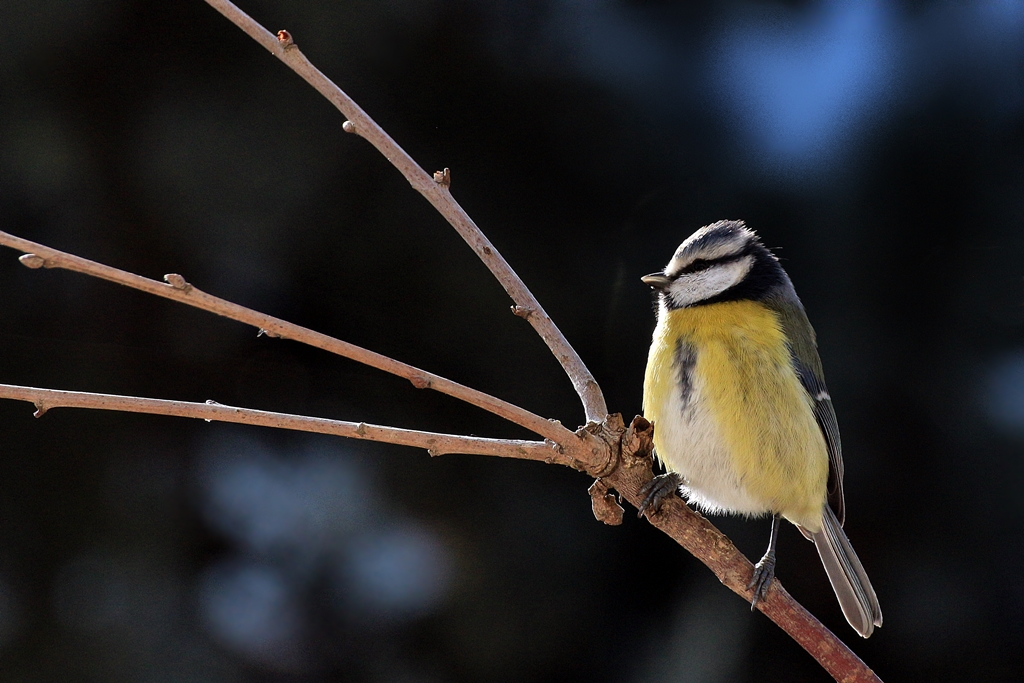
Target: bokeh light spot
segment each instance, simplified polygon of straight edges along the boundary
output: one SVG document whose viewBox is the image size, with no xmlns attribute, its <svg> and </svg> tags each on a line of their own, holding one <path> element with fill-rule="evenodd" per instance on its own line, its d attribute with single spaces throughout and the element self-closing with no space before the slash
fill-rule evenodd
<svg viewBox="0 0 1024 683">
<path fill-rule="evenodd" d="M 731 25 L 723 34 L 719 49 L 720 57 L 715 81 L 725 105 L 756 150 L 781 172 L 801 175 L 828 167 L 856 141 L 856 133 L 880 114 L 894 75 L 891 68 L 896 52 L 887 12 L 876 2 L 854 3 L 832 1 L 786 16 L 785 21 L 741 21 Z"/>
<path fill-rule="evenodd" d="M 994 424 L 1003 431 L 1020 438 L 1024 438 L 1024 349 L 1006 355 L 994 361 L 989 367 L 986 380 L 984 403 L 989 417 Z"/>
<path fill-rule="evenodd" d="M 284 576 L 268 565 L 227 562 L 210 567 L 201 583 L 200 607 L 210 632 L 222 644 L 252 659 L 284 669 L 294 669 L 301 661 L 296 649 L 302 622 L 301 611 L 292 587 Z"/>
<path fill-rule="evenodd" d="M 342 601 L 356 612 L 385 619 L 414 617 L 427 612 L 445 595 L 450 584 L 451 564 L 446 550 L 439 539 L 427 530 L 411 523 L 405 524 L 376 533 L 365 534 L 354 539 L 340 568 L 340 587 Z"/>
</svg>

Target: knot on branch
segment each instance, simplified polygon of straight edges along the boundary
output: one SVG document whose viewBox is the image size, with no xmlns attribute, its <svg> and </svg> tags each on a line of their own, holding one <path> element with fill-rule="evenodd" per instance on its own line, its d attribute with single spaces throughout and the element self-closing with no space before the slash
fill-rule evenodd
<svg viewBox="0 0 1024 683">
<path fill-rule="evenodd" d="M 169 274 L 165 274 L 163 279 L 173 288 L 181 291 L 186 292 L 192 289 L 192 285 L 188 283 L 182 275 L 175 273 L 171 273 Z"/>
<path fill-rule="evenodd" d="M 47 406 L 40 402 L 34 402 L 36 409 L 33 414 L 33 417 L 37 418 L 41 418 L 48 410 Z"/>
<path fill-rule="evenodd" d="M 586 459 L 582 461 L 577 459 L 576 467 L 596 478 L 602 478 L 612 473 L 618 465 L 619 459 L 620 443 L 625 427 L 620 414 L 611 414 L 604 422 L 591 422 L 577 430 L 576 434 L 583 443 L 582 453 Z"/>
<path fill-rule="evenodd" d="M 609 492 L 609 488 L 603 479 L 596 479 L 588 490 L 592 500 L 592 508 L 595 518 L 608 525 L 622 525 L 624 510 L 614 495 Z"/>
<path fill-rule="evenodd" d="M 259 337 L 265 336 L 271 338 L 281 338 L 281 335 L 275 332 L 268 330 L 264 328 L 260 328 L 257 335 Z"/>
<path fill-rule="evenodd" d="M 534 312 L 533 308 L 516 305 L 511 306 L 511 310 L 513 314 L 524 319 L 528 319 Z"/>
<path fill-rule="evenodd" d="M 206 405 L 219 407 L 223 405 L 212 399 L 207 399 L 205 402 Z M 208 423 L 212 423 L 214 419 L 208 418 L 204 418 L 204 421 Z"/>
<path fill-rule="evenodd" d="M 602 423 L 590 423 L 576 432 L 584 443 L 584 447 L 593 449 L 596 441 L 607 445 L 606 459 L 586 468 L 587 472 L 597 479 L 589 490 L 592 500 L 593 513 L 598 520 L 611 525 L 621 524 L 623 511 L 619 501 L 609 492 L 614 486 L 621 494 L 623 485 L 628 492 L 639 487 L 641 480 L 649 480 L 651 476 L 654 425 L 641 416 L 636 416 L 627 428 L 624 424 L 620 414 L 612 414 Z"/>
<path fill-rule="evenodd" d="M 353 134 L 357 132 L 355 123 L 350 120 L 346 120 L 342 125 L 343 130 L 348 133 L 353 133 Z"/>
<path fill-rule="evenodd" d="M 280 30 L 277 34 L 277 38 L 282 47 L 287 50 L 295 47 L 294 41 L 290 33 L 286 30 Z"/>
<path fill-rule="evenodd" d="M 654 444 L 653 440 L 654 432 L 654 425 L 643 416 L 637 415 L 623 434 L 620 443 L 620 457 L 624 467 L 629 468 L 640 466 L 650 468 L 652 465 Z"/>
<path fill-rule="evenodd" d="M 451 182 L 451 176 L 450 169 L 446 167 L 441 171 L 434 172 L 433 176 L 434 182 L 444 188 L 450 188 Z"/>
<path fill-rule="evenodd" d="M 411 377 L 410 376 L 409 380 L 415 388 L 420 389 L 425 389 L 431 387 L 431 380 L 419 375 L 415 375 Z"/>
<path fill-rule="evenodd" d="M 19 257 L 18 261 L 25 266 L 32 269 L 37 269 L 43 267 L 49 267 L 50 264 L 43 257 L 30 253 L 26 253 Z"/>
<path fill-rule="evenodd" d="M 555 455 L 560 455 L 564 454 L 564 450 L 562 446 L 551 439 L 545 438 L 544 443 L 552 450 L 552 455 L 544 460 L 546 464 L 553 464 L 556 462 L 560 462 Z"/>
</svg>

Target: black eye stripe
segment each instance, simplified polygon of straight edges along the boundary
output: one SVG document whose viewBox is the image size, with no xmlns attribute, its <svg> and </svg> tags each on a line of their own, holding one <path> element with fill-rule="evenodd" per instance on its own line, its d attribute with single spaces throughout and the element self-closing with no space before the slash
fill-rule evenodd
<svg viewBox="0 0 1024 683">
<path fill-rule="evenodd" d="M 747 253 L 744 251 L 730 256 L 714 259 L 696 259 L 686 266 L 678 271 L 678 275 L 689 274 L 709 269 L 714 266 L 730 263 L 737 261 Z"/>
</svg>

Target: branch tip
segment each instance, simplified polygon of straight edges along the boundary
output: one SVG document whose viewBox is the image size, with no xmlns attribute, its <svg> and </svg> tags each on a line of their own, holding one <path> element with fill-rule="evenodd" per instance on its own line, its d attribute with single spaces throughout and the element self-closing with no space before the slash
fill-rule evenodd
<svg viewBox="0 0 1024 683">
<path fill-rule="evenodd" d="M 295 47 L 294 41 L 290 33 L 286 30 L 280 30 L 277 34 L 277 39 L 284 49 Z"/>
<path fill-rule="evenodd" d="M 175 289 L 186 292 L 192 289 L 192 285 L 188 283 L 182 275 L 175 273 L 164 274 L 164 281 Z"/>
<path fill-rule="evenodd" d="M 441 171 L 434 172 L 433 176 L 434 182 L 444 188 L 450 188 L 451 182 L 451 176 L 450 169 L 446 167 Z"/>
<path fill-rule="evenodd" d="M 40 418 L 48 411 L 48 407 L 41 403 L 34 403 L 36 409 L 34 413 L 33 412 L 33 417 Z"/>
<path fill-rule="evenodd" d="M 47 265 L 46 259 L 35 254 L 27 253 L 19 257 L 19 261 L 25 266 L 32 269 L 37 269 Z"/>
</svg>

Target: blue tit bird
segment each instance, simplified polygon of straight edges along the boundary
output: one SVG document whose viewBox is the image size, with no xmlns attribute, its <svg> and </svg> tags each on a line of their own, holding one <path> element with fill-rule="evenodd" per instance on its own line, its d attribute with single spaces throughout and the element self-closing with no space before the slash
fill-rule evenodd
<svg viewBox="0 0 1024 683">
<path fill-rule="evenodd" d="M 882 614 L 871 583 L 842 528 L 845 517 L 841 445 L 835 413 L 824 380 L 814 332 L 790 280 L 777 259 L 742 221 L 721 221 L 700 229 L 681 244 L 664 270 L 641 278 L 657 292 L 657 323 L 644 377 L 643 415 L 655 425 L 655 453 L 667 472 L 649 483 L 641 511 L 656 507 L 675 490 L 705 512 L 773 516 L 768 550 L 756 566 L 750 586 L 753 591 L 752 609 L 766 594 L 774 577 L 777 538 L 782 517 L 796 525 L 803 535 L 814 542 L 847 621 L 865 639 L 882 623 Z"/>
</svg>

